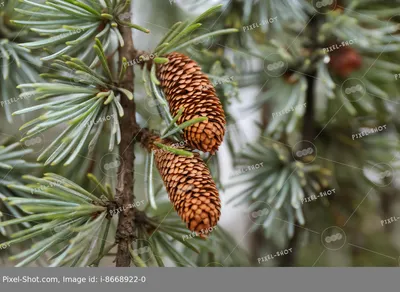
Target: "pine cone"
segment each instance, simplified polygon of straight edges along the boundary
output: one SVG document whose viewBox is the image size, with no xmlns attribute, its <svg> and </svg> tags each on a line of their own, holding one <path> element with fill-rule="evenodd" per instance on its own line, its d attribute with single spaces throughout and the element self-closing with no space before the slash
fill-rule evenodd
<svg viewBox="0 0 400 292">
<path fill-rule="evenodd" d="M 160 173 L 165 185 L 171 201 L 178 214 L 187 225 L 190 230 L 195 232 L 202 237 L 209 233 L 219 220 L 221 207 L 218 190 L 207 166 L 197 152 L 193 157 L 187 157 L 179 155 L 160 149 L 154 149 L 156 165 Z M 174 147 L 173 143 L 164 143 L 165 144 Z"/>
<path fill-rule="evenodd" d="M 362 58 L 360 54 L 354 49 L 350 47 L 342 47 L 334 51 L 330 55 L 331 60 L 329 64 L 332 71 L 344 78 L 347 78 L 351 73 L 360 69 L 362 65 Z"/>
<path fill-rule="evenodd" d="M 181 107 L 185 108 L 183 114 L 177 122 L 179 124 L 197 117 L 208 117 L 207 121 L 200 122 L 188 127 L 184 131 L 184 138 L 192 148 L 213 154 L 217 151 L 223 140 L 226 122 L 223 108 L 221 103 L 212 84 L 208 78 L 201 70 L 198 64 L 185 55 L 175 52 L 164 56 L 170 59 L 168 63 L 160 65 L 157 72 L 162 87 L 167 99 L 171 113 L 174 117 Z"/>
</svg>

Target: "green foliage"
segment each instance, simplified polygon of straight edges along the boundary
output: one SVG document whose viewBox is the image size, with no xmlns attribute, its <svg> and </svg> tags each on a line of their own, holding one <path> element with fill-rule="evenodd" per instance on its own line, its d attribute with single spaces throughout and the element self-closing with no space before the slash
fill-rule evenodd
<svg viewBox="0 0 400 292">
<path fill-rule="evenodd" d="M 10 19 L 17 16 L 14 9 L 18 5 L 16 1 L 7 1 L 0 12 L 0 94 L 1 96 L 0 100 L 1 106 L 4 109 L 8 123 L 12 122 L 11 112 L 13 107 L 22 108 L 26 104 L 25 100 L 31 97 L 28 95 L 21 99 L 17 98 L 20 92 L 15 88 L 18 84 L 30 82 L 36 82 L 40 80 L 37 71 L 42 66 L 42 62 L 36 56 L 32 55 L 30 50 L 19 46 L 18 43 L 31 39 L 31 36 L 26 29 L 16 27 L 10 23 Z"/>
<path fill-rule="evenodd" d="M 92 137 L 88 147 L 93 150 L 106 122 L 110 120 L 109 151 L 113 150 L 115 144 L 119 144 L 121 137 L 118 118 L 124 116 L 124 111 L 120 103 L 121 98 L 133 99 L 133 95 L 129 91 L 118 86 L 106 62 L 101 62 L 104 71 L 109 73 L 105 78 L 77 58 L 64 57 L 63 60 L 56 60 L 53 66 L 64 71 L 70 70 L 78 76 L 73 80 L 68 76 L 57 74 L 46 74 L 42 75 L 54 82 L 44 83 L 21 84 L 18 88 L 30 88 L 34 90 L 27 93 L 35 96 L 36 100 L 48 100 L 48 102 L 18 111 L 14 114 L 22 114 L 43 109 L 47 109 L 46 113 L 22 126 L 20 130 L 29 129 L 23 139 L 28 139 L 51 128 L 66 122 L 70 125 L 43 151 L 38 160 L 46 158 L 45 165 L 50 164 L 54 165 L 59 163 L 69 156 L 65 164 L 69 164 L 75 159 L 91 135 Z M 98 47 L 98 57 L 103 60 L 102 48 Z"/>
<path fill-rule="evenodd" d="M 37 3 L 27 0 L 22 0 L 28 7 L 25 9 L 17 9 L 19 13 L 25 16 L 23 20 L 14 20 L 13 23 L 21 25 L 25 25 L 29 26 L 31 30 L 42 36 L 40 40 L 21 44 L 22 46 L 30 49 L 34 49 L 54 47 L 56 51 L 50 51 L 50 55 L 42 58 L 42 60 L 52 60 L 63 55 L 69 55 L 78 57 L 81 61 L 93 64 L 98 63 L 92 47 L 94 43 L 94 39 L 99 39 L 107 53 L 117 50 L 118 48 L 112 40 L 113 36 L 117 38 L 119 42 L 119 46 L 124 46 L 124 41 L 118 29 L 119 26 L 126 26 L 138 29 L 147 33 L 149 31 L 120 18 L 121 16 L 130 18 L 130 14 L 125 12 L 126 8 L 130 6 L 130 0 L 104 1 L 97 1 L 89 0 L 81 1 L 55 0 L 47 1 L 43 4 Z"/>
<path fill-rule="evenodd" d="M 0 209 L 0 221 L 5 221 L 16 218 L 20 218 L 24 212 L 17 206 L 9 204 L 6 198 L 12 197 L 31 198 L 33 194 L 26 194 L 18 190 L 9 188 L 10 184 L 20 184 L 20 176 L 28 169 L 32 171 L 36 168 L 40 167 L 40 164 L 35 163 L 31 163 L 25 160 L 24 156 L 26 156 L 32 153 L 32 149 L 23 148 L 19 143 L 9 143 L 9 141 L 1 141 L 0 146 L 0 196 L 1 200 Z M 1 235 L 8 236 L 11 231 L 10 228 L 0 227 Z M 18 226 L 27 228 L 31 226 L 29 223 L 25 222 Z"/>
<path fill-rule="evenodd" d="M 4 244 L 12 245 L 32 239 L 36 240 L 34 245 L 20 253 L 12 256 L 11 260 L 21 260 L 16 266 L 25 266 L 34 261 L 47 252 L 53 251 L 53 255 L 50 257 L 51 267 L 60 266 L 87 266 L 97 259 L 96 254 L 102 255 L 110 223 L 108 207 L 114 195 L 108 190 L 110 189 L 99 184 L 95 192 L 90 192 L 69 180 L 56 174 L 48 173 L 42 178 L 37 178 L 26 174 L 23 178 L 32 182 L 26 185 L 14 184 L 8 185 L 11 189 L 35 195 L 30 198 L 12 197 L 2 198 L 10 205 L 17 205 L 28 215 L 0 223 L 0 228 L 21 223 L 30 223 L 30 227 L 12 234 L 11 239 Z"/>
<path fill-rule="evenodd" d="M 268 236 L 278 237 L 276 230 L 280 230 L 279 232 L 280 236 L 293 236 L 295 224 L 305 225 L 305 220 L 302 208 L 305 197 L 316 195 L 323 189 L 327 187 L 327 175 L 329 175 L 329 171 L 316 164 L 303 163 L 299 160 L 295 160 L 291 149 L 286 145 L 273 142 L 268 142 L 263 138 L 256 144 L 248 145 L 247 150 L 239 154 L 235 160 L 235 164 L 238 171 L 235 181 L 229 187 L 237 187 L 239 192 L 233 199 L 237 201 L 236 205 L 241 205 L 246 201 L 250 206 L 248 210 L 250 218 L 253 223 L 251 230 L 255 232 L 261 225 L 267 232 Z M 245 190 L 240 190 L 241 186 L 245 187 Z M 286 234 L 282 231 L 286 230 Z"/>
</svg>

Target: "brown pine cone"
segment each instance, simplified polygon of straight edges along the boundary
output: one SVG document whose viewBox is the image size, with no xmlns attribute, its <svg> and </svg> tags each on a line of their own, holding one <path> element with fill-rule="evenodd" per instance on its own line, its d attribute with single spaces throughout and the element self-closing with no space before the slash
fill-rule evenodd
<svg viewBox="0 0 400 292">
<path fill-rule="evenodd" d="M 348 78 L 351 73 L 360 69 L 362 65 L 362 56 L 354 49 L 350 47 L 342 47 L 335 50 L 329 54 L 331 59 L 329 65 L 331 70 L 343 78 Z"/>
<path fill-rule="evenodd" d="M 178 214 L 187 225 L 190 230 L 196 232 L 196 234 L 202 237 L 211 232 L 219 220 L 221 207 L 219 193 L 207 166 L 198 153 L 193 153 L 194 157 L 187 157 L 179 155 L 160 149 L 154 149 L 156 165 L 160 173 L 165 185 L 171 201 Z M 164 144 L 175 147 L 173 143 L 166 143 L 164 140 Z"/>
<path fill-rule="evenodd" d="M 175 52 L 164 56 L 169 59 L 169 63 L 159 65 L 157 72 L 159 81 L 168 101 L 171 113 L 174 117 L 178 112 L 180 108 L 184 108 L 183 114 L 176 123 L 180 124 L 197 117 L 207 117 L 208 120 L 192 125 L 184 130 L 184 138 L 192 148 L 213 154 L 217 151 L 223 140 L 226 122 L 223 108 L 214 88 L 207 75 L 202 72 L 198 64 L 183 54 Z"/>
</svg>

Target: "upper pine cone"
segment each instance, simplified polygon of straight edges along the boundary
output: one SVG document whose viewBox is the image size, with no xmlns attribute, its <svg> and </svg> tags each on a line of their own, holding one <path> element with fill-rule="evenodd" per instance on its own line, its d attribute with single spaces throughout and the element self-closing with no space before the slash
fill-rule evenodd
<svg viewBox="0 0 400 292">
<path fill-rule="evenodd" d="M 171 113 L 174 117 L 183 106 L 184 110 L 182 115 L 176 123 L 180 124 L 197 117 L 207 117 L 208 120 L 195 124 L 184 129 L 184 138 L 192 148 L 213 154 L 217 151 L 223 140 L 226 122 L 223 108 L 214 88 L 207 75 L 202 72 L 198 64 L 184 54 L 174 52 L 164 56 L 169 59 L 169 62 L 158 67 L 157 75 L 167 99 Z"/>
<path fill-rule="evenodd" d="M 221 204 L 218 190 L 207 166 L 197 152 L 193 157 L 187 157 L 179 155 L 160 149 L 154 149 L 155 161 L 168 193 L 170 200 L 178 214 L 187 225 L 190 230 L 196 232 L 202 237 L 209 233 L 219 220 Z"/>
</svg>

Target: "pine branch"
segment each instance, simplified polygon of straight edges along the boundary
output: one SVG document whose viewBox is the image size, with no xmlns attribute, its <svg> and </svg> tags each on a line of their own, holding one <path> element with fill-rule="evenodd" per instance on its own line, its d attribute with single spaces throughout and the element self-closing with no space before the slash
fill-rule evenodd
<svg viewBox="0 0 400 292">
<path fill-rule="evenodd" d="M 121 103 L 124 110 L 125 114 L 120 123 L 122 135 L 119 147 L 120 153 L 123 163 L 121 163 L 118 174 L 116 201 L 119 206 L 133 205 L 135 197 L 133 192 L 134 188 L 134 161 L 135 157 L 134 153 L 135 139 L 136 133 L 133 129 L 138 129 L 136 118 L 136 106 L 134 102 L 124 99 Z M 118 244 L 118 249 L 116 259 L 116 267 L 129 267 L 131 262 L 130 249 L 132 241 L 135 239 L 135 226 L 134 224 L 135 208 L 127 208 L 119 214 L 119 218 L 116 235 L 116 240 Z M 131 28 L 127 27 L 119 27 L 119 30 L 125 42 L 125 46 L 119 49 L 120 59 L 125 58 L 128 60 L 135 59 L 137 52 L 134 47 Z M 134 72 L 132 66 L 127 69 L 125 77 L 122 83 L 123 87 L 133 93 L 134 91 Z M 126 9 L 130 12 L 130 6 Z M 124 66 L 121 62 L 120 66 Z"/>
</svg>

